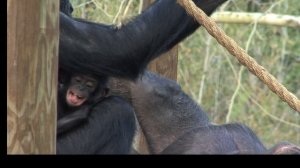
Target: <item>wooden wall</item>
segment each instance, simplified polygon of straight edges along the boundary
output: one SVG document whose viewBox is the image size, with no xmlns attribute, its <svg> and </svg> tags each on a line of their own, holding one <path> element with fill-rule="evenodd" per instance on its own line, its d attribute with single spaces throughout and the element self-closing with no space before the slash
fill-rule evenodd
<svg viewBox="0 0 300 168">
<path fill-rule="evenodd" d="M 8 0 L 7 3 L 7 154 L 55 154 L 56 132 L 56 114 L 57 106 L 56 102 L 57 96 L 57 78 L 59 27 L 59 1 L 55 0 Z"/>
</svg>

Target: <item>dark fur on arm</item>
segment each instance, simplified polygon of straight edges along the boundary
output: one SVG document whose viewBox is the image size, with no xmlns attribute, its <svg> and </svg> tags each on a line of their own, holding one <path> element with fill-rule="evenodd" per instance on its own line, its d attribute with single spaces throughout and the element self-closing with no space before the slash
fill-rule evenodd
<svg viewBox="0 0 300 168">
<path fill-rule="evenodd" d="M 90 109 L 88 106 L 84 106 L 78 110 L 58 119 L 57 124 L 57 135 L 61 135 L 60 134 L 70 130 L 76 127 L 77 126 L 81 125 L 83 122 L 87 121 L 88 116 Z"/>
</svg>

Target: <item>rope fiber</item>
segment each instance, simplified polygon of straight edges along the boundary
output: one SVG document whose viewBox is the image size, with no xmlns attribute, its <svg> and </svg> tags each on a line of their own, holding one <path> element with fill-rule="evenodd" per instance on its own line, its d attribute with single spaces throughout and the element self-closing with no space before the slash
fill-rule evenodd
<svg viewBox="0 0 300 168">
<path fill-rule="evenodd" d="M 252 57 L 247 54 L 245 50 L 240 47 L 235 41 L 224 33 L 224 31 L 218 28 L 217 24 L 204 13 L 201 9 L 196 6 L 192 0 L 177 0 L 178 3 L 186 10 L 188 14 L 195 18 L 199 24 L 201 24 L 208 32 L 211 35 L 217 40 L 219 44 L 226 48 L 228 52 L 235 56 L 242 65 L 246 66 L 249 71 L 255 75 L 264 83 L 268 86 L 271 91 L 272 91 L 288 104 L 291 108 L 300 113 L 300 102 L 298 98 L 293 94 L 286 89 L 282 84 L 263 67 L 256 62 Z"/>
</svg>

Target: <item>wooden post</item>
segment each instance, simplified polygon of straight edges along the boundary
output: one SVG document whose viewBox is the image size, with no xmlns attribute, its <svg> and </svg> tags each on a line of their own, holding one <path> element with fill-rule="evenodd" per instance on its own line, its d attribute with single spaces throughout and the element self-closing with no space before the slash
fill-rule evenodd
<svg viewBox="0 0 300 168">
<path fill-rule="evenodd" d="M 7 154 L 54 154 L 56 150 L 55 144 L 56 142 L 56 114 L 57 106 L 56 102 L 57 98 L 58 49 L 59 33 L 59 1 L 49 0 L 7 0 L 7 82 Z"/>
</svg>

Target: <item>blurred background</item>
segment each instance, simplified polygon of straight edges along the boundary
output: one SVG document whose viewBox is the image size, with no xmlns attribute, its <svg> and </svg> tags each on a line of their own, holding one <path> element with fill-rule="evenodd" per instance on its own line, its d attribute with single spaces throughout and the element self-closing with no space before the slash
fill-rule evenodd
<svg viewBox="0 0 300 168">
<path fill-rule="evenodd" d="M 300 145 L 300 114 L 293 110 L 256 77 L 245 68 L 207 33 L 204 28 L 200 28 L 196 32 L 179 44 L 178 82 L 186 93 L 192 97 L 208 114 L 212 122 L 219 124 L 223 124 L 229 122 L 239 122 L 248 125 L 260 138 L 268 148 L 280 141 L 285 140 Z M 300 4 L 298 0 L 230 0 L 220 7 L 212 17 L 219 21 L 218 25 L 259 63 L 281 82 L 286 88 L 300 98 L 300 26 L 289 26 L 288 21 L 280 26 L 276 26 L 271 24 L 260 24 L 254 21 L 249 23 L 242 24 L 222 22 L 218 14 L 222 14 L 222 12 L 240 12 L 240 14 L 246 14 L 256 12 L 264 15 L 272 13 L 282 15 L 290 15 L 287 17 L 296 17 L 299 23 L 300 11 Z M 125 23 L 133 17 L 141 13 L 142 10 L 143 0 L 70 0 L 74 8 L 73 16 L 86 19 L 94 22 L 110 24 L 116 24 Z M 228 19 L 234 20 L 234 16 Z"/>
</svg>

